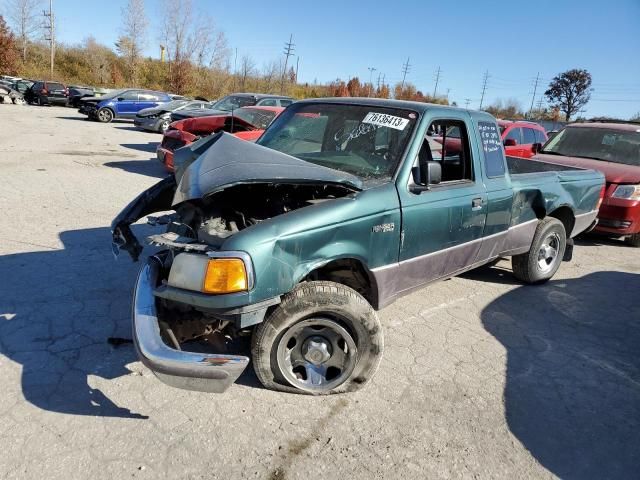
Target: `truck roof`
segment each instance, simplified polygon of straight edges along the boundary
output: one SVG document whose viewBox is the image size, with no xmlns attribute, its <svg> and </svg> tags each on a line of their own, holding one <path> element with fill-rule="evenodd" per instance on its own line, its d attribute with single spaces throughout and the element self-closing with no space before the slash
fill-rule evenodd
<svg viewBox="0 0 640 480">
<path fill-rule="evenodd" d="M 303 100 L 296 103 L 326 103 L 343 104 L 366 105 L 393 108 L 411 109 L 419 112 L 423 112 L 431 108 L 445 109 L 459 111 L 472 111 L 462 108 L 436 104 L 413 101 L 364 97 L 330 97 L 326 98 L 320 98 Z"/>
</svg>

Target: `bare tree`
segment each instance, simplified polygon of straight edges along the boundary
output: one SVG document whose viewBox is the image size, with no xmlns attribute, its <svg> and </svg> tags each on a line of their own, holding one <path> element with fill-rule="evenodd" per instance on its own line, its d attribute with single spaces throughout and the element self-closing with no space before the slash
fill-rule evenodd
<svg viewBox="0 0 640 480">
<path fill-rule="evenodd" d="M 169 64 L 169 87 L 177 93 L 182 93 L 192 86 L 192 72 L 195 65 L 199 74 L 196 79 L 195 88 L 201 88 L 205 75 L 205 67 L 210 66 L 228 67 L 229 51 L 224 33 L 216 30 L 212 21 L 208 17 L 194 14 L 192 0 L 165 0 L 163 8 L 164 18 L 161 37 L 161 42 L 165 45 Z"/>
<path fill-rule="evenodd" d="M 137 82 L 139 60 L 142 54 L 146 41 L 146 33 L 148 26 L 148 22 L 145 11 L 144 4 L 144 0 L 128 0 L 127 5 L 121 10 L 123 25 L 121 34 L 116 44 L 117 52 L 124 57 L 127 63 L 127 80 L 133 84 Z"/>
<path fill-rule="evenodd" d="M 283 67 L 282 60 L 275 60 L 264 64 L 262 71 L 262 77 L 265 83 L 265 91 L 270 92 L 276 87 Z"/>
<path fill-rule="evenodd" d="M 27 53 L 28 45 L 35 34 L 41 30 L 41 8 L 42 0 L 8 0 L 6 6 L 8 13 L 8 17 L 15 33 L 18 38 L 22 53 L 22 59 L 24 63 L 27 58 Z"/>
<path fill-rule="evenodd" d="M 245 91 L 247 82 L 248 79 L 255 74 L 255 63 L 252 58 L 248 55 L 244 55 L 241 60 L 240 73 L 240 87 L 241 91 Z"/>
</svg>

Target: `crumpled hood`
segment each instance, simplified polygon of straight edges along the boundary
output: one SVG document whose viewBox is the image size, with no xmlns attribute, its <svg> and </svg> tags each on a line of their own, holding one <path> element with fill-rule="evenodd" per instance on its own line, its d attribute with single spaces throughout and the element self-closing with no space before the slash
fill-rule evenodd
<svg viewBox="0 0 640 480">
<path fill-rule="evenodd" d="M 176 119 L 181 119 L 199 117 L 208 116 L 225 115 L 229 115 L 229 112 L 224 111 L 220 110 L 208 109 L 189 109 L 187 110 L 181 110 L 173 113 Z"/>
<path fill-rule="evenodd" d="M 85 97 L 80 100 L 80 101 L 86 103 L 99 103 L 106 99 L 103 97 Z"/>
<path fill-rule="evenodd" d="M 163 108 L 160 106 L 156 107 L 150 107 L 142 109 L 141 110 L 137 112 L 136 116 L 141 117 L 149 117 L 155 115 L 159 115 L 161 114 L 170 112 L 170 110 Z"/>
<path fill-rule="evenodd" d="M 630 183 L 635 184 L 640 183 L 640 166 L 628 165 L 617 163 L 585 158 L 544 154 L 543 152 L 534 156 L 533 159 L 551 163 L 601 171 L 605 176 L 607 183 L 624 184 Z"/>
<path fill-rule="evenodd" d="M 220 132 L 176 151 L 174 155 L 175 174 L 177 186 L 173 201 L 173 206 L 188 200 L 198 199 L 237 184 L 264 183 L 319 184 L 339 184 L 353 191 L 362 190 L 362 182 L 357 176 L 311 163 L 283 153 L 253 143 L 247 142 L 225 132 Z"/>
</svg>

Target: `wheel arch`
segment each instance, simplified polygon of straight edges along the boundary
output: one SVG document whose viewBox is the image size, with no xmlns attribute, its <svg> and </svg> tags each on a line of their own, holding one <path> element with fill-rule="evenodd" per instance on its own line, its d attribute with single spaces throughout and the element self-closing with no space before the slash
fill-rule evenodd
<svg viewBox="0 0 640 480">
<path fill-rule="evenodd" d="M 371 305 L 374 309 L 379 310 L 379 303 L 378 286 L 374 276 L 366 264 L 363 260 L 355 257 L 344 256 L 331 259 L 319 265 L 314 265 L 296 284 L 306 281 L 311 281 L 324 280 L 329 281 L 347 286 L 353 289 L 362 295 Z"/>
<path fill-rule="evenodd" d="M 566 232 L 567 239 L 570 238 L 575 224 L 575 214 L 573 210 L 570 206 L 566 205 L 561 205 L 549 213 L 548 216 L 555 218 L 562 222 Z"/>
</svg>

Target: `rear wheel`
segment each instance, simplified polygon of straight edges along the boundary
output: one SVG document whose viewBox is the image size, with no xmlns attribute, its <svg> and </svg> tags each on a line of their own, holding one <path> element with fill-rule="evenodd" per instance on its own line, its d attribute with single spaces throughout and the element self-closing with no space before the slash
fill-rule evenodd
<svg viewBox="0 0 640 480">
<path fill-rule="evenodd" d="M 104 123 L 110 123 L 113 119 L 113 113 L 110 109 L 106 108 L 102 108 L 98 110 L 97 114 L 97 118 L 99 122 Z"/>
<path fill-rule="evenodd" d="M 512 268 L 515 277 L 525 283 L 534 284 L 546 282 L 556 273 L 562 261 L 566 246 L 566 231 L 561 221 L 552 217 L 548 217 L 539 222 L 529 251 L 523 254 L 512 256 Z"/>
<path fill-rule="evenodd" d="M 625 239 L 626 243 L 633 247 L 640 248 L 640 233 L 636 233 L 629 236 Z"/>
<path fill-rule="evenodd" d="M 351 288 L 331 282 L 309 282 L 301 284 L 285 297 L 266 320 L 254 330 L 252 341 L 252 353 L 254 369 L 260 381 L 268 388 L 283 391 L 320 395 L 358 390 L 373 377 L 379 365 L 383 350 L 383 337 L 381 325 L 376 313 L 364 298 Z"/>
</svg>

